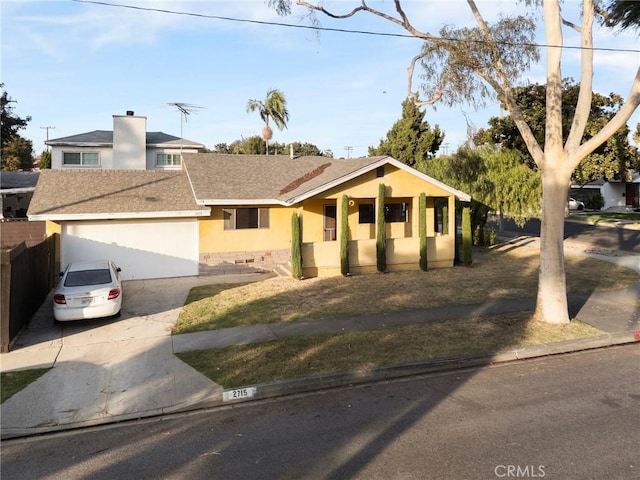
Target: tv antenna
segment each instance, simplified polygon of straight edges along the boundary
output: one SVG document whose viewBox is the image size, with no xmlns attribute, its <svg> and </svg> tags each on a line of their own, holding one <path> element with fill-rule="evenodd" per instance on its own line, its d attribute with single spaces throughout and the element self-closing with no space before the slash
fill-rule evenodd
<svg viewBox="0 0 640 480">
<path fill-rule="evenodd" d="M 183 139 L 183 124 L 186 123 L 190 114 L 200 109 L 203 109 L 204 107 L 192 104 L 181 102 L 171 102 L 167 104 L 174 107 L 180 112 L 181 118 L 181 125 L 180 136 L 181 140 L 180 149 L 182 155 Z"/>
</svg>

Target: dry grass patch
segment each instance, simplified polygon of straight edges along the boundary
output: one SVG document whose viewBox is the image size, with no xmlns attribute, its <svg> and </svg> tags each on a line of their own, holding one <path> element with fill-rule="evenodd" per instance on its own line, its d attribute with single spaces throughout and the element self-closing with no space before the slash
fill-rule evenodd
<svg viewBox="0 0 640 480">
<path fill-rule="evenodd" d="M 215 284 L 192 289 L 174 328 L 174 333 L 182 333 L 264 323 L 290 322 L 299 319 L 333 318 L 364 314 L 409 310 L 455 304 L 469 304 L 504 298 L 533 297 L 536 291 L 539 260 L 537 249 L 504 247 L 477 254 L 472 268 L 460 267 L 430 270 L 426 272 L 416 271 L 360 275 L 347 277 L 315 278 L 302 281 L 285 278 L 274 278 L 261 282 L 246 284 Z M 585 257 L 567 256 L 567 287 L 569 293 L 589 293 L 596 290 L 623 288 L 638 280 L 639 276 L 630 270 L 608 263 Z"/>
<path fill-rule="evenodd" d="M 494 353 L 506 349 L 600 335 L 600 331 L 576 320 L 568 325 L 554 325 L 531 321 L 528 314 L 509 314 L 499 316 L 483 317 L 453 321 L 310 337 L 292 338 L 258 344 L 238 346 L 177 354 L 180 358 L 226 389 L 317 374 L 331 374 L 424 361 L 431 359 Z"/>
</svg>

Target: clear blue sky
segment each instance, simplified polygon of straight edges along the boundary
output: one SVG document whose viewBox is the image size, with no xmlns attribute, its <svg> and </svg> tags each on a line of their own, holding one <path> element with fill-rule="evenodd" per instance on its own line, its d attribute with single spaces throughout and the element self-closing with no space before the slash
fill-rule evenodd
<svg viewBox="0 0 640 480">
<path fill-rule="evenodd" d="M 401 104 L 407 93 L 407 66 L 422 44 L 415 39 L 326 32 L 170 14 L 67 1 L 2 0 L 2 80 L 10 97 L 17 101 L 13 112 L 22 117 L 30 115 L 33 120 L 21 134 L 33 141 L 36 154 L 43 150 L 48 125 L 50 139 L 99 129 L 112 130 L 112 115 L 132 110 L 147 118 L 147 130 L 180 135 L 181 124 L 180 113 L 168 103 L 183 102 L 201 106 L 189 118 L 183 129 L 184 137 L 211 147 L 260 133 L 262 125 L 258 114 L 245 112 L 248 99 L 264 99 L 269 88 L 278 88 L 287 96 L 290 119 L 288 129 L 274 132 L 274 140 L 283 143 L 295 141 L 308 142 L 333 151 L 335 157 L 347 156 L 346 146 L 354 147 L 349 156 L 366 156 L 368 147 L 377 145 L 401 114 Z M 162 1 L 104 0 L 107 2 L 259 21 L 309 25 L 301 16 L 305 11 L 296 7 L 291 17 L 279 17 L 261 1 Z M 604 94 L 615 92 L 626 98 L 640 61 L 639 53 L 596 52 L 594 90 Z M 463 0 L 437 1 L 406 1 L 406 9 L 413 23 L 421 30 L 436 34 L 443 24 L 474 25 L 469 8 Z M 477 113 L 469 106 L 426 108 L 426 118 L 431 125 L 439 124 L 445 134 L 449 152 L 466 140 L 465 113 L 477 127 L 485 127 L 487 119 L 500 113 L 496 102 Z M 319 16 L 323 27 L 405 34 L 403 30 L 365 13 L 352 19 L 335 21 Z M 595 47 L 640 49 L 637 33 L 615 34 L 597 27 Z M 511 12 L 526 8 L 514 1 L 478 1 L 481 12 L 490 20 L 499 12 Z M 576 67 L 579 50 L 566 50 L 563 59 L 563 75 L 578 78 Z M 544 63 L 540 63 L 523 77 L 533 82 L 544 82 Z M 565 9 L 571 19 L 578 23 L 577 1 L 566 0 Z M 578 33 L 565 31 L 565 45 L 579 46 Z M 325 3 L 343 11 L 360 2 L 334 1 Z M 371 1 L 370 5 L 388 9 L 393 7 L 393 1 Z M 632 129 L 640 119 L 638 111 L 629 123 Z M 537 41 L 544 42 L 542 28 Z"/>
</svg>

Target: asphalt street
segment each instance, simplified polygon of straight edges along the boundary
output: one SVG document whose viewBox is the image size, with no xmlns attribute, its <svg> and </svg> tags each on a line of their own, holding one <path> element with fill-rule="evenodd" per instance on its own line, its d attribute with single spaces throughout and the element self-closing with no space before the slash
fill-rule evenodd
<svg viewBox="0 0 640 480">
<path fill-rule="evenodd" d="M 591 245 L 595 248 L 614 251 L 623 251 L 640 253 L 640 229 L 626 229 L 613 227 L 597 226 L 571 221 L 567 221 L 565 225 L 564 239 Z M 537 236 L 540 236 L 540 220 L 536 219 L 529 220 L 523 227 L 518 227 L 511 219 L 505 219 L 503 223 L 503 227 L 505 231 Z"/>
<path fill-rule="evenodd" d="M 637 454 L 640 441 L 640 347 L 631 345 L 493 366 L 423 376 L 192 413 L 66 433 L 2 442 L 2 477 L 14 479 L 147 479 L 237 479 L 457 479 L 535 478 L 556 479 L 639 479 L 640 461 Z"/>
</svg>

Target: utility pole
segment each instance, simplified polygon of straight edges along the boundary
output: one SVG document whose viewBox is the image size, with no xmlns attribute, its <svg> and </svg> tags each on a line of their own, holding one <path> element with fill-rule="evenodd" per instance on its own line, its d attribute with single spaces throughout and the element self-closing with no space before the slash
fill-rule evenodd
<svg viewBox="0 0 640 480">
<path fill-rule="evenodd" d="M 347 159 L 351 159 L 350 158 L 351 151 L 353 151 L 353 146 L 346 146 L 345 145 L 344 150 L 347 151 Z"/>
<path fill-rule="evenodd" d="M 55 126 L 42 126 L 39 128 L 47 130 L 46 131 L 46 142 L 48 142 L 49 138 L 49 130 L 51 129 L 55 129 Z M 47 148 L 49 148 L 48 146 L 47 144 Z"/>
</svg>

